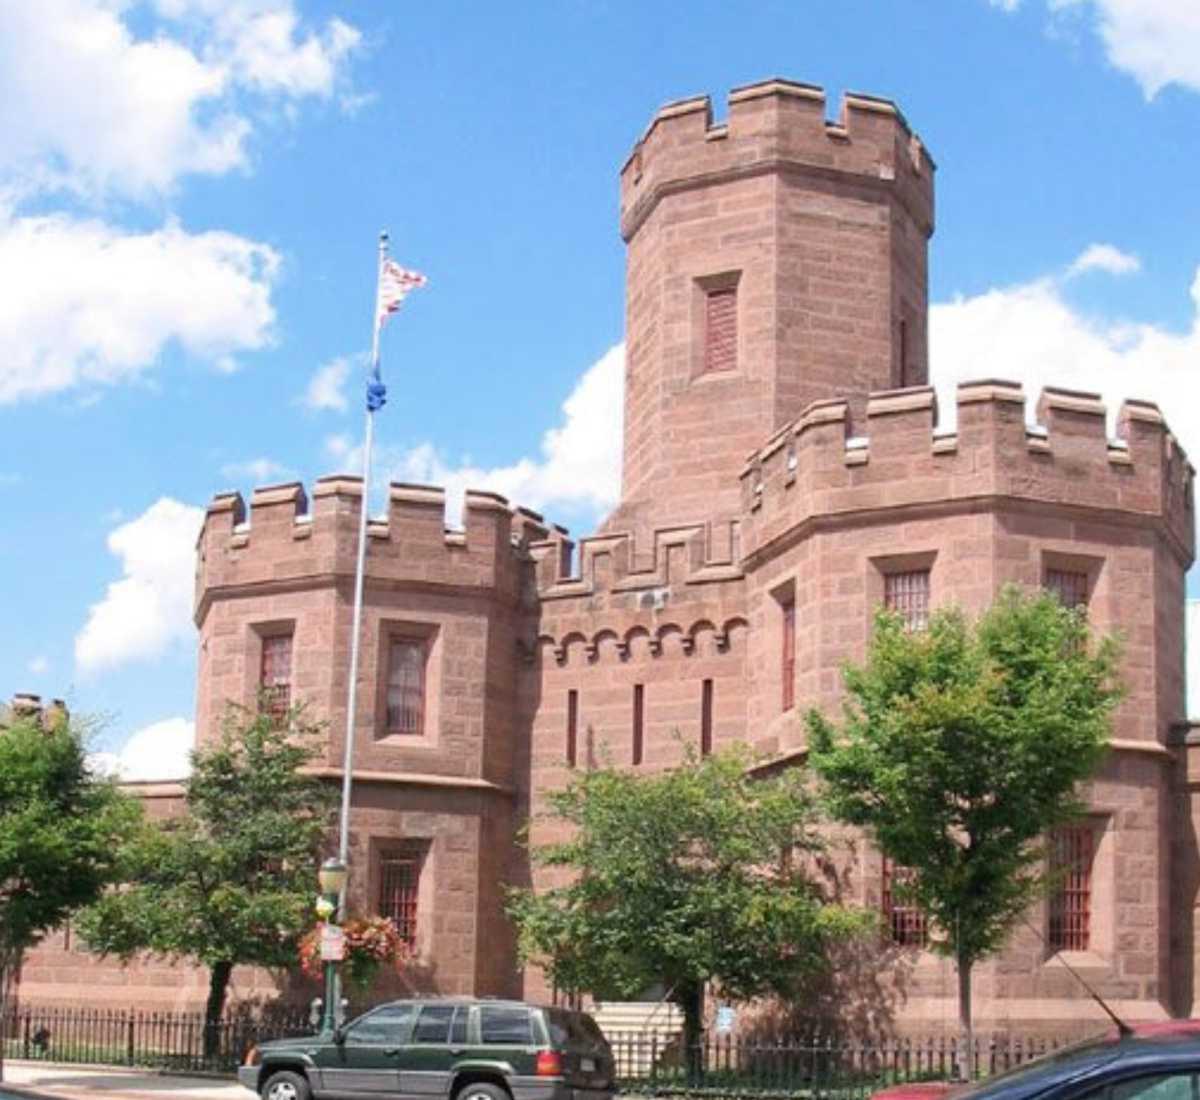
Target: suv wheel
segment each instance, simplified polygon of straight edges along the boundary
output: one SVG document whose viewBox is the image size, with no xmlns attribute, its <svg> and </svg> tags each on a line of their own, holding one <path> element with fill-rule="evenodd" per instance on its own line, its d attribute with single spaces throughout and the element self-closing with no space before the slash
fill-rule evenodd
<svg viewBox="0 0 1200 1100">
<path fill-rule="evenodd" d="M 304 1076 L 292 1071 L 279 1071 L 272 1074 L 266 1081 L 261 1090 L 262 1100 L 310 1100 L 311 1092 L 309 1085 Z"/>
<path fill-rule="evenodd" d="M 454 1100 L 511 1100 L 510 1094 L 504 1088 L 487 1082 L 477 1082 L 464 1085 L 456 1094 Z"/>
</svg>

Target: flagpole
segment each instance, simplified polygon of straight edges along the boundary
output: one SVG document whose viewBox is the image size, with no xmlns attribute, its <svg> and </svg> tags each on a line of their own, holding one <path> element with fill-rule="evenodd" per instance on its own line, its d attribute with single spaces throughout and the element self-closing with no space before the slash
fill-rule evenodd
<svg viewBox="0 0 1200 1100">
<path fill-rule="evenodd" d="M 348 841 L 358 670 L 366 547 L 374 416 L 373 402 L 369 399 L 367 405 L 363 451 L 362 498 L 359 521 L 357 556 L 353 608 L 345 740 L 344 749 L 339 844 L 339 859 L 344 866 L 349 867 Z M 371 360 L 371 376 L 378 382 L 379 371 L 381 316 L 377 289 L 374 315 Z M 377 277 L 377 286 L 387 254 L 388 234 L 384 230 L 380 233 Z M 344 919 L 346 892 L 343 888 L 339 919 Z"/>
</svg>

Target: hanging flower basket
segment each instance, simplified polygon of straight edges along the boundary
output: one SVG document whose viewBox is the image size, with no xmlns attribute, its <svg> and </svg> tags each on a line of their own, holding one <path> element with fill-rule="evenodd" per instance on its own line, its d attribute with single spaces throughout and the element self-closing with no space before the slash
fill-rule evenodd
<svg viewBox="0 0 1200 1100">
<path fill-rule="evenodd" d="M 410 947 L 401 937 L 394 923 L 388 918 L 374 916 L 362 918 L 351 917 L 342 926 L 345 937 L 345 957 L 343 963 L 343 975 L 345 983 L 355 992 L 361 994 L 368 990 L 383 966 L 399 971 L 411 956 Z M 321 957 L 321 934 L 325 922 L 320 922 L 301 939 L 299 950 L 299 959 L 302 972 L 311 977 L 320 978 L 323 972 L 323 961 Z"/>
</svg>

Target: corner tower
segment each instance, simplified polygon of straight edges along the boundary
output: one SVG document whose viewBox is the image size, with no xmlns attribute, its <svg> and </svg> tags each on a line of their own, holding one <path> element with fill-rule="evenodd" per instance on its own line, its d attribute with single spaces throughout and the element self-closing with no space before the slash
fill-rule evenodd
<svg viewBox="0 0 1200 1100">
<path fill-rule="evenodd" d="M 773 80 L 736 89 L 728 97 L 728 122 L 714 126 L 708 96 L 678 101 L 659 110 L 621 171 L 621 233 L 627 245 L 627 354 L 621 523 L 633 526 L 733 515 L 739 507 L 737 477 L 747 454 L 816 399 L 846 399 L 852 419 L 862 415 L 869 391 L 926 384 L 927 242 L 933 230 L 933 162 L 891 101 L 847 93 L 837 123 L 826 121 L 824 92 L 810 85 Z"/>
</svg>

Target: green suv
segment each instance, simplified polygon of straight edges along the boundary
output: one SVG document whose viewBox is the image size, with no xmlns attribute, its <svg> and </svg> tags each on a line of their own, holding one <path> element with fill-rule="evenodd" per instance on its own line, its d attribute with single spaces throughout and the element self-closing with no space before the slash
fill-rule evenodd
<svg viewBox="0 0 1200 1100">
<path fill-rule="evenodd" d="M 614 1089 L 614 1063 L 610 1047 L 593 1019 L 587 1013 L 501 1000 L 430 999 L 398 1001 L 379 1006 L 332 1033 L 267 1042 L 251 1050 L 238 1072 L 239 1082 L 268 1100 L 301 1100 L 357 1097 L 393 1100 L 610 1100 Z"/>
</svg>

